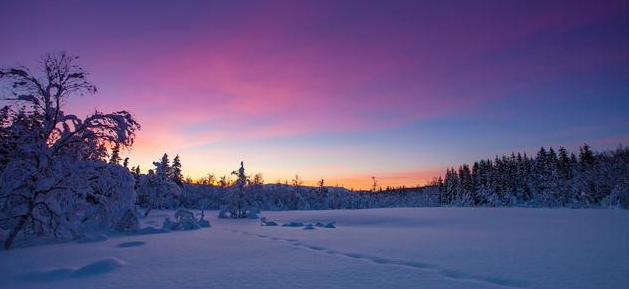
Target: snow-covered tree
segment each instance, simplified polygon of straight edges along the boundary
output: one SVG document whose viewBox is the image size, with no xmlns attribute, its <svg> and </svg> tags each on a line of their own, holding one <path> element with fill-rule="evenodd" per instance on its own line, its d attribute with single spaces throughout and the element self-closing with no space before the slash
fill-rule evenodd
<svg viewBox="0 0 629 289">
<path fill-rule="evenodd" d="M 157 175 L 161 178 L 168 179 L 172 178 L 171 177 L 171 168 L 169 158 L 168 156 L 165 152 L 159 162 L 153 162 L 156 168 L 155 173 Z"/>
<path fill-rule="evenodd" d="M 3 109 L 1 116 L 3 138 L 0 161 L 4 162 L 0 176 L 0 227 L 9 233 L 4 245 L 8 250 L 19 233 L 58 234 L 69 232 L 77 233 L 76 215 L 85 215 L 82 224 L 97 218 L 102 225 L 116 223 L 115 219 L 121 217 L 116 213 L 107 214 L 95 213 L 101 207 L 126 207 L 135 197 L 132 186 L 130 191 L 110 189 L 116 187 L 127 187 L 130 174 L 111 170 L 102 160 L 106 152 L 103 148 L 117 146 L 124 148 L 131 146 L 136 132 L 140 127 L 131 114 L 125 111 L 110 113 L 95 112 L 82 119 L 62 110 L 70 97 L 96 93 L 96 87 L 87 80 L 88 73 L 75 63 L 77 58 L 62 52 L 48 54 L 42 60 L 39 75 L 24 67 L 0 68 L 0 81 L 9 84 L 2 101 L 12 104 Z M 12 148 L 8 153 L 5 148 Z"/>
<path fill-rule="evenodd" d="M 322 177 L 317 183 L 318 187 L 320 192 L 324 193 L 326 191 L 325 182 L 325 181 Z"/>
<path fill-rule="evenodd" d="M 149 169 L 149 173 L 145 175 L 138 175 L 138 180 L 136 185 L 136 189 L 138 197 L 138 204 L 142 207 L 146 208 L 145 215 L 148 215 L 153 208 L 170 209 L 178 207 L 180 205 L 179 198 L 182 193 L 182 188 L 170 178 L 171 174 L 167 172 L 172 170 L 170 166 L 167 154 L 164 154 L 160 161 L 152 163 L 155 165 L 155 172 Z"/>
<path fill-rule="evenodd" d="M 120 154 L 119 156 L 120 150 L 120 149 L 119 145 L 117 145 L 112 148 L 112 152 L 109 160 L 109 164 L 116 165 L 118 165 L 121 159 Z"/>
<path fill-rule="evenodd" d="M 237 177 L 236 181 L 228 188 L 223 200 L 223 204 L 221 207 L 221 212 L 219 213 L 219 217 L 224 218 L 228 217 L 233 218 L 258 218 L 258 213 L 259 211 L 254 202 L 252 194 L 255 187 L 250 184 L 249 179 L 245 172 L 244 162 L 240 162 L 240 169 L 231 173 Z"/>
<path fill-rule="evenodd" d="M 218 183 L 219 187 L 225 188 L 226 187 L 230 186 L 231 184 L 230 180 L 226 177 L 228 176 L 223 175 L 219 180 Z"/>
<path fill-rule="evenodd" d="M 264 183 L 263 175 L 260 173 L 256 173 L 258 174 L 255 174 L 251 182 L 251 185 L 257 188 L 258 188 L 265 184 Z"/>
<path fill-rule="evenodd" d="M 297 173 L 294 178 L 292 180 L 292 184 L 294 187 L 298 187 L 302 185 L 303 183 L 303 181 Z"/>
<path fill-rule="evenodd" d="M 174 159 L 173 160 L 173 164 L 172 164 L 170 176 L 173 181 L 179 185 L 182 185 L 183 182 L 182 167 L 179 155 L 176 155 Z"/>
</svg>

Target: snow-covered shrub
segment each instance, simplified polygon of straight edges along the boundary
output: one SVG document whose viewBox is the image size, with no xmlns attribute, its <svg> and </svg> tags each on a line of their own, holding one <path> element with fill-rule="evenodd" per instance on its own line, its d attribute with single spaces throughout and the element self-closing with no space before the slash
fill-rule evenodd
<svg viewBox="0 0 629 289">
<path fill-rule="evenodd" d="M 134 231 L 138 225 L 137 214 L 134 203 L 136 199 L 134 187 L 134 178 L 127 169 L 119 166 L 109 165 L 103 162 L 94 162 L 87 161 L 74 163 L 70 177 L 63 181 L 75 189 L 75 194 L 63 203 L 72 203 L 70 198 L 74 197 L 76 207 L 63 208 L 62 211 L 69 211 L 77 214 L 76 219 L 81 219 L 81 226 L 85 228 L 94 225 L 103 228 L 112 228 L 121 231 Z"/>
<path fill-rule="evenodd" d="M 162 229 L 173 230 L 193 230 L 198 229 L 201 227 L 210 227 L 210 223 L 201 216 L 198 220 L 194 218 L 194 213 L 185 209 L 181 209 L 175 212 L 174 221 L 167 217 L 164 221 L 162 225 Z"/>
<path fill-rule="evenodd" d="M 258 219 L 259 217 L 260 210 L 257 207 L 253 206 L 251 206 L 247 214 L 247 218 L 252 219 Z"/>
<path fill-rule="evenodd" d="M 201 227 L 211 227 L 211 225 L 209 221 L 210 220 L 207 220 L 202 217 L 197 221 L 197 224 Z"/>
<path fill-rule="evenodd" d="M 181 220 L 186 218 L 190 218 L 194 219 L 194 213 L 188 210 L 184 209 L 180 209 L 175 212 L 174 217 L 176 221 L 181 221 Z"/>
<path fill-rule="evenodd" d="M 229 206 L 225 205 L 222 205 L 220 208 L 218 218 L 225 219 L 230 217 L 229 214 Z"/>
<path fill-rule="evenodd" d="M 266 217 L 263 217 L 259 220 L 261 220 L 261 226 L 278 226 L 278 224 L 276 222 L 272 221 L 267 221 Z"/>
<path fill-rule="evenodd" d="M 128 209 L 116 223 L 114 227 L 115 230 L 123 232 L 135 232 L 138 227 L 138 218 L 136 213 L 130 209 Z"/>
<path fill-rule="evenodd" d="M 163 222 L 162 225 L 162 229 L 170 230 L 174 230 L 175 226 L 175 224 L 171 219 L 170 217 L 166 217 Z"/>
<path fill-rule="evenodd" d="M 188 230 L 199 229 L 200 227 L 195 219 L 193 215 L 185 215 L 177 222 L 180 224 L 179 227 L 182 230 Z"/>
<path fill-rule="evenodd" d="M 96 228 L 113 229 L 124 231 L 132 231 L 137 228 L 137 219 L 134 203 L 136 198 L 133 178 L 127 170 L 121 167 L 109 165 L 103 162 L 94 161 L 66 162 L 62 160 L 51 160 L 48 169 L 44 170 L 44 177 L 35 171 L 30 170 L 28 165 L 14 165 L 20 161 L 10 162 L 0 178 L 0 182 L 8 185 L 0 187 L 0 194 L 5 202 L 0 203 L 0 208 L 4 216 L 24 216 L 20 218 L 13 218 L 9 217 L 3 225 L 3 229 L 14 229 L 21 226 L 25 234 L 65 236 L 73 238 L 80 237 L 82 231 Z M 32 179 L 36 179 L 31 187 L 16 184 L 28 184 Z M 22 175 L 22 178 L 16 179 L 15 175 Z"/>
<path fill-rule="evenodd" d="M 154 163 L 155 167 L 155 171 L 151 170 L 146 175 L 136 174 L 136 189 L 138 196 L 138 204 L 147 209 L 144 215 L 148 215 L 153 208 L 166 209 L 173 209 L 181 206 L 180 198 L 183 192 L 183 188 L 178 179 L 173 177 L 174 172 L 173 167 L 170 166 L 167 154 L 164 154 L 161 160 Z M 181 174 L 178 170 L 176 174 Z"/>
<path fill-rule="evenodd" d="M 151 209 L 172 209 L 180 206 L 178 199 L 182 192 L 182 188 L 173 181 L 169 179 L 153 173 L 149 170 L 149 174 L 138 176 L 138 182 L 136 185 L 136 192 L 138 196 L 138 204 L 142 207 L 147 208 L 147 215 Z"/>
<path fill-rule="evenodd" d="M 611 193 L 607 196 L 600 202 L 603 207 L 614 208 L 629 208 L 629 183 L 619 183 L 612 189 Z"/>
</svg>

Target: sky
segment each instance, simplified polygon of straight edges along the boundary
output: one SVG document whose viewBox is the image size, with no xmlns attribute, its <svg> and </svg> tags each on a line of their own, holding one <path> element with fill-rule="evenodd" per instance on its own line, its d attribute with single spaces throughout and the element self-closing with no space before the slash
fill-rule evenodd
<svg viewBox="0 0 629 289">
<path fill-rule="evenodd" d="M 165 153 L 181 156 L 184 174 L 196 179 L 210 173 L 220 176 L 237 169 L 242 159 L 249 174 L 262 173 L 266 182 L 290 180 L 297 174 L 309 185 L 324 177 L 327 184 L 359 189 L 370 187 L 374 175 L 382 186 L 416 186 L 442 174 L 448 167 L 522 150 L 532 155 L 542 146 L 563 146 L 573 151 L 586 142 L 597 150 L 613 149 L 620 144 L 629 145 L 629 0 L 484 0 L 472 1 L 436 0 L 390 1 L 382 0 L 226 1 L 62 1 L 0 0 L 0 67 L 22 64 L 33 68 L 44 53 L 63 50 L 80 57 L 79 64 L 91 73 L 90 80 L 100 89 L 96 95 L 72 98 L 65 111 L 84 116 L 93 111 L 129 110 L 143 126 L 132 149 L 124 154 L 145 172 Z"/>
</svg>

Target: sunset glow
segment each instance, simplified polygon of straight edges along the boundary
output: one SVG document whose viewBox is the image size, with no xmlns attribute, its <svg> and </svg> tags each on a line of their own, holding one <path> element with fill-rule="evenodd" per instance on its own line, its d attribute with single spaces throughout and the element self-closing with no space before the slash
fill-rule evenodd
<svg viewBox="0 0 629 289">
<path fill-rule="evenodd" d="M 165 153 L 182 157 L 183 174 L 197 179 L 211 172 L 218 177 L 229 174 L 243 160 L 249 174 L 262 173 L 267 183 L 290 181 L 296 174 L 311 186 L 323 177 L 327 184 L 359 189 L 371 187 L 373 175 L 381 186 L 416 186 L 444 173 L 447 167 L 514 151 L 534 152 L 541 146 L 565 146 L 572 151 L 585 142 L 601 150 L 629 142 L 629 39 L 628 35 L 629 5 L 625 0 L 522 1 L 323 1 L 182 1 L 178 3 L 157 1 L 3 1 L 0 10 L 0 66 L 22 64 L 34 68 L 34 59 L 56 49 L 78 55 L 100 93 L 69 102 L 68 112 L 84 115 L 96 109 L 101 111 L 130 110 L 143 126 L 129 155 L 131 165 L 140 165 L 144 172 Z"/>
</svg>

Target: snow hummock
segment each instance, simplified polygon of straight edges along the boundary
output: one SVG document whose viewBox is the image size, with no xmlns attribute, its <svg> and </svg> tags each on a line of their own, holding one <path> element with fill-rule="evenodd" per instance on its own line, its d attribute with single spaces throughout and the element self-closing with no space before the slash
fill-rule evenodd
<svg viewBox="0 0 629 289">
<path fill-rule="evenodd" d="M 302 227 L 305 225 L 301 222 L 297 222 L 291 221 L 292 222 L 285 223 L 281 226 L 286 227 Z"/>
<path fill-rule="evenodd" d="M 107 273 L 115 270 L 123 266 L 124 262 L 118 259 L 111 257 L 110 257 L 92 262 L 84 266 L 76 268 L 67 267 L 48 269 L 43 269 L 29 272 L 18 277 L 18 279 L 28 282 L 43 282 L 47 283 L 50 281 L 57 281 L 69 278 L 86 277 Z"/>
<path fill-rule="evenodd" d="M 85 243 L 100 242 L 105 241 L 109 239 L 109 237 L 103 234 L 96 234 L 92 235 L 87 235 L 75 241 L 78 243 Z"/>
<path fill-rule="evenodd" d="M 118 244 L 115 246 L 122 248 L 135 247 L 142 246 L 146 244 L 146 242 L 140 241 L 132 241 L 130 242 L 126 242 Z"/>
</svg>

